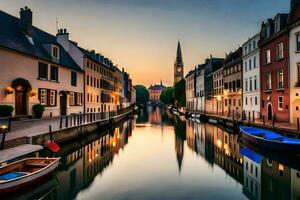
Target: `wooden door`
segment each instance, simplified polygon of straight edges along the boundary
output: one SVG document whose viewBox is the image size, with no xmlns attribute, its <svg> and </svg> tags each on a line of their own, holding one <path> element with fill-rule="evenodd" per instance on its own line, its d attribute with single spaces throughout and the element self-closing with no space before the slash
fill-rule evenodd
<svg viewBox="0 0 300 200">
<path fill-rule="evenodd" d="M 62 94 L 61 96 L 60 94 L 60 115 L 66 115 L 67 113 L 67 101 L 66 94 Z"/>
<path fill-rule="evenodd" d="M 16 90 L 15 97 L 15 109 L 16 115 L 25 115 L 27 114 L 26 105 L 26 93 L 24 91 L 20 91 Z"/>
</svg>

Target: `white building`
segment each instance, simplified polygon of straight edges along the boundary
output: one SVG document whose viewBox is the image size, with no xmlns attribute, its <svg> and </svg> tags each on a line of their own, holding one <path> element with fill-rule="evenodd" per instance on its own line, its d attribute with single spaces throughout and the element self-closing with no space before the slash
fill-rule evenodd
<svg viewBox="0 0 300 200">
<path fill-rule="evenodd" d="M 196 89 L 195 87 L 196 93 L 196 109 L 197 111 L 204 112 L 205 110 L 205 99 L 204 90 L 205 92 L 204 83 L 204 65 L 199 65 L 196 71 L 196 78 L 195 76 L 196 82 Z"/>
<path fill-rule="evenodd" d="M 243 92 L 243 109 L 247 119 L 248 119 L 250 115 L 251 120 L 253 117 L 253 112 L 255 118 L 259 118 L 260 116 L 260 62 L 258 42 L 260 38 L 260 34 L 257 34 L 251 38 L 246 42 L 242 45 L 243 51 L 243 79 L 244 83 Z"/>
<path fill-rule="evenodd" d="M 187 74 L 185 78 L 186 86 L 186 109 L 190 111 L 196 110 L 195 109 L 196 102 L 195 93 L 195 73 L 196 69 L 195 69 L 193 70 L 192 70 Z"/>
<path fill-rule="evenodd" d="M 300 58 L 299 54 L 300 50 L 300 26 L 299 22 L 296 22 L 292 24 L 289 35 L 289 56 L 290 60 L 289 73 L 290 80 L 289 78 L 290 92 L 290 122 L 295 124 L 296 122 L 297 124 L 297 118 L 300 118 Z"/>
</svg>

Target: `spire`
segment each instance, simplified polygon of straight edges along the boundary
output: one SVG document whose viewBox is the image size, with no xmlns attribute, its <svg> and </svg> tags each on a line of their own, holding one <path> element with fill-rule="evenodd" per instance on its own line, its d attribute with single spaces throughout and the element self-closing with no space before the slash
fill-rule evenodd
<svg viewBox="0 0 300 200">
<path fill-rule="evenodd" d="M 163 84 L 162 83 L 162 79 L 160 84 L 162 87 Z"/>
<path fill-rule="evenodd" d="M 182 64 L 182 55 L 180 41 L 178 40 L 177 52 L 176 59 L 176 63 L 178 64 Z"/>
</svg>

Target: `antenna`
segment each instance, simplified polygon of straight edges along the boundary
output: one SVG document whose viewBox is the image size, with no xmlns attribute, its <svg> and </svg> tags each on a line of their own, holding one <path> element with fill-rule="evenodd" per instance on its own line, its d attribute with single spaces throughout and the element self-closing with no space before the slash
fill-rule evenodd
<svg viewBox="0 0 300 200">
<path fill-rule="evenodd" d="M 56 16 L 56 31 L 58 31 L 58 18 Z"/>
</svg>

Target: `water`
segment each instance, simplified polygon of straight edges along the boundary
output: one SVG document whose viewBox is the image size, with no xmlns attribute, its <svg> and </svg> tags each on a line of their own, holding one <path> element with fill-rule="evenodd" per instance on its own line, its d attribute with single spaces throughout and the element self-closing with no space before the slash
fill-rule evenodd
<svg viewBox="0 0 300 200">
<path fill-rule="evenodd" d="M 42 197 L 44 199 L 103 199 L 107 200 L 114 199 L 192 199 L 300 199 L 300 175 L 298 171 L 300 167 L 298 157 L 279 155 L 257 149 L 246 149 L 238 143 L 238 135 L 221 129 L 213 125 L 187 121 L 171 115 L 164 110 L 158 108 L 141 114 L 134 120 L 130 120 L 123 123 L 116 129 L 105 132 L 100 131 L 83 140 L 79 140 L 70 144 L 63 146 L 61 152 L 57 155 L 62 157 L 62 163 L 52 178 L 45 180 L 32 188 L 15 193 L 13 197 L 33 199 Z"/>
</svg>

